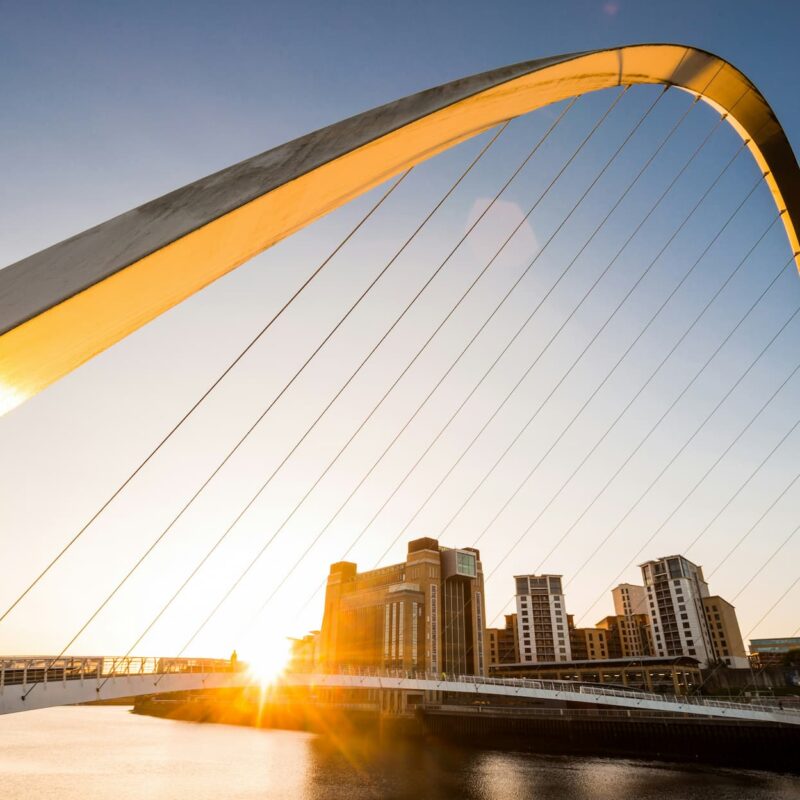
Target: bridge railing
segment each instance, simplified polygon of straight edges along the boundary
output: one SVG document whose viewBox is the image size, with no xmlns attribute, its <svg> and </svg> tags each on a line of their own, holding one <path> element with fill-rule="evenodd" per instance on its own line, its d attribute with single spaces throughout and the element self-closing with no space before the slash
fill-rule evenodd
<svg viewBox="0 0 800 800">
<path fill-rule="evenodd" d="M 785 715 L 794 718 L 800 714 L 800 707 L 784 707 L 784 701 L 778 698 L 768 698 L 758 697 L 735 701 L 715 697 L 692 695 L 680 695 L 649 692 L 633 689 L 605 686 L 601 684 L 526 678 L 499 678 L 486 676 L 464 675 L 414 670 L 363 668 L 338 668 L 332 673 L 323 672 L 319 674 L 330 674 L 397 679 L 411 679 L 431 681 L 442 684 L 460 683 L 475 686 L 477 692 L 480 685 L 494 685 L 514 689 L 533 689 L 550 691 L 561 694 L 575 694 L 618 697 L 635 701 L 650 701 L 662 704 L 678 704 L 700 706 L 717 709 L 756 710 Z"/>
<path fill-rule="evenodd" d="M 580 691 L 584 693 L 590 693 L 598 695 L 613 696 L 636 699 L 641 699 L 690 705 L 748 710 L 756 709 L 760 710 L 800 714 L 800 709 L 792 707 L 788 708 L 784 707 L 784 701 L 778 698 L 751 698 L 746 701 L 739 700 L 737 701 L 714 697 L 694 695 L 661 694 L 632 691 L 594 685 L 590 687 L 581 686 Z"/>
<path fill-rule="evenodd" d="M 157 657 L 130 657 L 120 658 L 103 656 L 89 657 L 65 657 L 59 658 L 38 656 L 30 657 L 0 658 L 0 690 L 5 686 L 63 682 L 70 680 L 85 680 L 142 675 L 233 672 L 242 669 L 243 665 L 233 661 L 221 659 L 165 658 Z"/>
</svg>

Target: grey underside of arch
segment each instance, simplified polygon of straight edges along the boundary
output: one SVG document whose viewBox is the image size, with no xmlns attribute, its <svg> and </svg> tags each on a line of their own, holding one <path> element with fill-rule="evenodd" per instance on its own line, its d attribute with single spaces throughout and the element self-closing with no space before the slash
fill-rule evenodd
<svg viewBox="0 0 800 800">
<path fill-rule="evenodd" d="M 490 88 L 551 65 L 570 60 L 584 54 L 578 53 L 529 61 L 462 79 L 412 95 L 323 128 L 210 175 L 107 221 L 0 270 L 0 335 L 48 309 L 101 281 L 183 236 L 270 191 L 365 144 L 450 105 Z M 691 54 L 680 66 L 675 78 L 687 79 L 701 64 L 694 65 Z"/>
</svg>

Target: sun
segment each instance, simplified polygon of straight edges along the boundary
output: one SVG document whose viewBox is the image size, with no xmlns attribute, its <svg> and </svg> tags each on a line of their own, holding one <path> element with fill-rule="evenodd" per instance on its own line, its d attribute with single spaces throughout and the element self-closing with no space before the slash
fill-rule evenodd
<svg viewBox="0 0 800 800">
<path fill-rule="evenodd" d="M 266 641 L 257 646 L 248 649 L 242 656 L 247 665 L 247 672 L 253 679 L 263 686 L 268 685 L 275 682 L 285 670 L 288 663 L 290 651 L 289 641 L 283 637 L 275 640 Z"/>
</svg>

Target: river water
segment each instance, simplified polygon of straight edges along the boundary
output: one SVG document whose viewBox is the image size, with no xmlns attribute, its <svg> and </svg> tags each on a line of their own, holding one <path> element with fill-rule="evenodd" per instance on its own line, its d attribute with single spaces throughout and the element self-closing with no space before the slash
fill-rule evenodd
<svg viewBox="0 0 800 800">
<path fill-rule="evenodd" d="M 434 799 L 515 800 L 525 798 L 540 800 L 665 800 L 751 800 L 800 799 L 800 778 L 764 773 L 699 768 L 616 760 L 534 756 L 529 754 L 488 751 L 468 751 L 415 744 L 380 747 L 373 744 L 334 743 L 332 738 L 297 732 L 181 722 L 134 715 L 125 707 L 79 707 L 50 709 L 0 717 L 0 797 L 4 800 L 79 800 L 241 800 L 283 798 L 290 800 Z"/>
</svg>

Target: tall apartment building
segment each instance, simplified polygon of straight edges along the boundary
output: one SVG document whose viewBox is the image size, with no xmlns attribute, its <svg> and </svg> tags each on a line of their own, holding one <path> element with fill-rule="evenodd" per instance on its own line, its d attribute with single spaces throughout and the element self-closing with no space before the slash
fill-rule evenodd
<svg viewBox="0 0 800 800">
<path fill-rule="evenodd" d="M 701 568 L 680 555 L 674 555 L 640 564 L 641 568 L 653 635 L 655 654 L 659 656 L 674 656 L 687 655 L 697 658 L 703 668 L 716 659 L 704 606 L 704 598 L 709 597 L 709 591 Z"/>
<path fill-rule="evenodd" d="M 486 628 L 486 634 L 488 645 L 488 662 L 491 667 L 503 664 L 515 664 L 519 662 L 517 614 L 505 614 L 505 628 Z"/>
<path fill-rule="evenodd" d="M 318 657 L 323 668 L 359 666 L 467 674 L 485 674 L 487 666 L 484 631 L 485 609 L 482 567 L 479 552 L 473 548 L 453 549 L 441 547 L 436 539 L 424 538 L 409 542 L 407 559 L 400 564 L 360 573 L 353 562 L 338 562 L 331 566 L 327 582 L 323 622 L 318 645 Z"/>
<path fill-rule="evenodd" d="M 644 586 L 626 583 L 623 583 L 612 589 L 612 597 L 614 605 L 615 614 L 619 615 L 628 616 L 639 614 L 646 614 L 648 608 L 646 594 Z"/>
<path fill-rule="evenodd" d="M 625 583 L 619 585 L 611 591 L 617 620 L 614 626 L 618 630 L 619 646 L 619 657 L 638 657 L 654 655 L 653 641 L 647 597 L 644 586 Z M 607 627 L 610 623 L 608 616 L 602 623 L 598 623 L 598 627 Z"/>
<path fill-rule="evenodd" d="M 734 606 L 719 596 L 703 597 L 706 619 L 711 635 L 713 649 L 717 659 L 734 668 L 749 668 L 749 661 L 745 649 Z"/>
<path fill-rule="evenodd" d="M 569 661 L 572 657 L 561 575 L 515 575 L 519 657 L 520 663 Z"/>
</svg>

